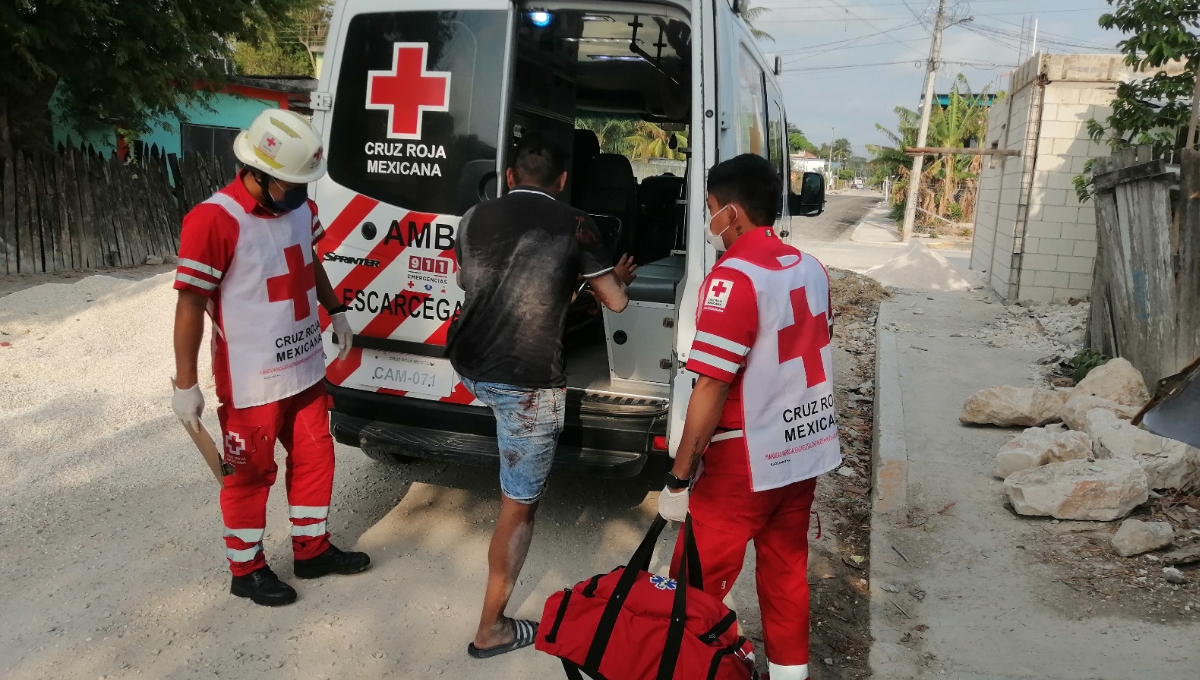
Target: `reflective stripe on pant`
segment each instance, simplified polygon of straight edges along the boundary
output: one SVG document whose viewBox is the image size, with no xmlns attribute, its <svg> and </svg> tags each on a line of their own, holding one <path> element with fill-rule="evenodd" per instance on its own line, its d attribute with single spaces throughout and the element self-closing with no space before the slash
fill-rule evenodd
<svg viewBox="0 0 1200 680">
<path fill-rule="evenodd" d="M 224 403 L 218 408 L 225 459 L 234 466 L 235 474 L 227 477 L 220 499 L 225 526 L 225 540 L 231 572 L 236 576 L 244 575 L 267 565 L 262 549 L 262 538 L 266 524 L 266 502 L 277 473 L 274 451 L 277 439 L 287 452 L 285 478 L 290 510 L 293 548 L 296 560 L 317 557 L 329 547 L 327 521 L 334 470 L 334 450 L 329 428 L 326 391 L 322 382 L 301 393 L 280 401 L 245 409 L 236 409 Z"/>
<path fill-rule="evenodd" d="M 705 455 L 705 471 L 694 487 L 689 503 L 697 545 L 701 559 L 705 591 L 722 599 L 732 588 L 743 566 L 747 542 L 754 540 L 756 555 L 756 582 L 762 618 L 767 658 L 771 663 L 783 666 L 800 666 L 809 662 L 809 593 L 807 577 L 809 519 L 816 483 L 813 479 L 765 492 L 751 492 L 743 440 L 737 439 L 711 445 Z M 682 552 L 682 540 L 677 540 L 671 571 L 675 574 Z"/>
</svg>

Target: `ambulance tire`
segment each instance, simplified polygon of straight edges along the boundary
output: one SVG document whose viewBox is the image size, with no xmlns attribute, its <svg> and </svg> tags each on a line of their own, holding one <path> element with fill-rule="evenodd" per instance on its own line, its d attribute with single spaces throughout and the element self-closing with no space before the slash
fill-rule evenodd
<svg viewBox="0 0 1200 680">
<path fill-rule="evenodd" d="M 419 457 L 405 455 L 403 447 L 377 442 L 365 440 L 361 442 L 360 447 L 364 454 L 376 461 L 393 465 L 406 465 L 418 461 Z"/>
</svg>

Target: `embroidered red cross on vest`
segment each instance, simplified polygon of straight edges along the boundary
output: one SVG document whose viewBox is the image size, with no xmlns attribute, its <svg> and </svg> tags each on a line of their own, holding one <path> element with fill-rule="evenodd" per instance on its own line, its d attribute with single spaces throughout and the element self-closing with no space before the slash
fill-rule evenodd
<svg viewBox="0 0 1200 680">
<path fill-rule="evenodd" d="M 793 324 L 778 331 L 779 364 L 798 358 L 803 359 L 808 388 L 824 383 L 827 379 L 822 355 L 822 351 L 830 342 L 827 314 L 813 315 L 809 306 L 805 288 L 801 287 L 791 291 L 790 296 L 793 313 Z"/>
<path fill-rule="evenodd" d="M 311 311 L 308 292 L 315 287 L 315 275 L 313 262 L 305 263 L 301 245 L 292 245 L 284 249 L 284 253 L 289 273 L 268 278 L 267 283 L 269 301 L 274 302 L 292 301 L 294 308 L 294 317 L 297 322 L 308 317 Z"/>
</svg>

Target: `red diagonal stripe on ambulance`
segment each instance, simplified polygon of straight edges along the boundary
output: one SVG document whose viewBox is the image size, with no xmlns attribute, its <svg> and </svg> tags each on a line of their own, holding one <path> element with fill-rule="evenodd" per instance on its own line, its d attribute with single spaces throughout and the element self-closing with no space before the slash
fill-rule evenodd
<svg viewBox="0 0 1200 680">
<path fill-rule="evenodd" d="M 345 360 L 335 358 L 329 365 L 326 370 L 326 377 L 329 382 L 335 385 L 341 385 L 361 366 L 363 349 L 359 347 L 353 347 Z"/>
<path fill-rule="evenodd" d="M 364 327 L 360 333 L 365 336 L 377 338 L 389 338 L 404 321 L 413 317 L 407 316 L 407 308 L 404 315 L 400 314 L 391 314 L 380 312 Z M 416 298 L 420 300 L 419 307 L 432 296 L 428 293 L 412 291 L 403 293 L 411 298 Z"/>
<path fill-rule="evenodd" d="M 322 259 L 326 253 L 335 251 L 355 229 L 379 203 L 379 201 L 357 193 L 346 206 L 334 219 L 326 229 L 323 237 L 318 243 L 318 251 Z"/>
<path fill-rule="evenodd" d="M 357 265 L 340 281 L 332 285 L 339 299 L 344 299 L 342 291 L 348 288 L 354 290 L 364 290 L 399 258 L 408 247 L 402 240 L 394 245 L 385 245 L 387 239 L 385 235 L 372 249 L 365 258 L 379 262 L 379 267 L 370 267 Z M 403 224 L 414 222 L 431 225 L 435 222 L 437 216 L 433 214 L 410 212 L 397 222 Z M 380 335 L 371 328 L 380 317 L 378 316 L 359 334 L 387 338 L 390 334 Z"/>
</svg>

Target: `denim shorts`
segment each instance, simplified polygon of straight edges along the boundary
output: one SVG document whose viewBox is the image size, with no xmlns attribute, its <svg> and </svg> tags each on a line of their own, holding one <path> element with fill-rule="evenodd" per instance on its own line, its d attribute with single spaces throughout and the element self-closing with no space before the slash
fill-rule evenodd
<svg viewBox="0 0 1200 680">
<path fill-rule="evenodd" d="M 565 420 L 565 388 L 535 389 L 496 383 L 475 382 L 461 377 L 463 385 L 482 402 L 491 408 L 497 420 L 497 437 L 500 456 L 500 481 L 503 494 L 510 499 L 525 504 L 536 503 L 544 493 L 557 445 Z"/>
</svg>

